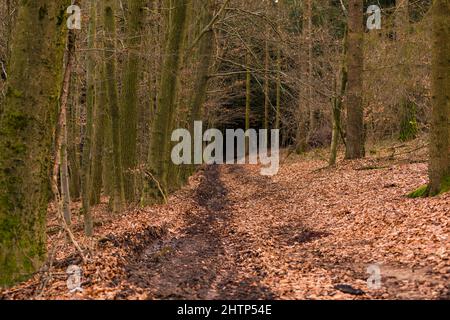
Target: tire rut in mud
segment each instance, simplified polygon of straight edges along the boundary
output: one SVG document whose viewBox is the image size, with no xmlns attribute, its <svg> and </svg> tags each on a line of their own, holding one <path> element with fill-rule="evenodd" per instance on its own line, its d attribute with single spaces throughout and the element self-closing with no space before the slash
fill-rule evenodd
<svg viewBox="0 0 450 320">
<path fill-rule="evenodd" d="M 193 192 L 192 196 L 197 204 L 196 210 L 184 213 L 188 226 L 182 234 L 177 234 L 154 242 L 146 249 L 129 269 L 128 281 L 148 291 L 148 299 L 262 299 L 274 297 L 271 291 L 260 283 L 260 279 L 250 275 L 246 276 L 239 272 L 240 252 L 230 252 L 227 243 L 235 238 L 228 236 L 235 234 L 230 228 L 230 220 L 233 216 L 227 190 L 220 179 L 221 171 L 218 166 L 210 166 L 205 168 L 200 185 Z"/>
</svg>

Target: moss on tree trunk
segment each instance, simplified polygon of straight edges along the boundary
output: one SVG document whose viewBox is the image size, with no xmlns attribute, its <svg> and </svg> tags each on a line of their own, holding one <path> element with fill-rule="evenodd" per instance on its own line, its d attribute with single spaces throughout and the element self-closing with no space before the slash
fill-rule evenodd
<svg viewBox="0 0 450 320">
<path fill-rule="evenodd" d="M 54 128 L 61 80 L 64 46 L 66 38 L 62 30 L 65 25 L 65 10 L 70 1 L 62 0 L 50 1 L 36 0 L 20 2 L 12 40 L 12 53 L 8 73 L 8 86 L 0 122 L 0 286 L 7 286 L 25 278 L 38 269 L 44 261 L 46 252 L 46 238 L 45 234 L 46 214 L 49 196 L 49 179 L 52 145 L 52 133 Z"/>
<path fill-rule="evenodd" d="M 363 99 L 363 30 L 363 0 L 349 0 L 348 19 L 348 54 L 347 58 L 348 76 L 347 101 L 347 128 L 346 159 L 352 159 L 361 158 L 365 156 L 364 120 Z"/>
<path fill-rule="evenodd" d="M 168 186 L 167 176 L 169 167 L 170 155 L 170 140 L 171 136 L 169 131 L 172 127 L 174 116 L 176 109 L 176 95 L 182 46 L 185 32 L 185 26 L 188 0 L 172 0 L 170 20 L 170 29 L 168 33 L 168 37 L 166 51 L 166 56 L 164 60 L 161 78 L 161 84 L 157 111 L 152 130 L 152 138 L 149 159 L 150 174 L 149 181 L 149 187 L 147 190 L 147 201 L 158 201 L 163 197 L 161 193 L 167 192 Z"/>
<path fill-rule="evenodd" d="M 104 10 L 104 24 L 106 33 L 104 41 L 105 43 L 105 67 L 107 82 L 108 94 L 110 110 L 112 142 L 113 170 L 113 210 L 116 214 L 122 209 L 125 199 L 123 185 L 123 174 L 121 156 L 120 122 L 119 115 L 119 107 L 118 94 L 116 82 L 116 61 L 115 50 L 116 32 L 114 12 L 114 0 L 106 0 Z"/>
<path fill-rule="evenodd" d="M 449 131 L 450 101 L 450 0 L 435 0 L 432 9 L 433 22 L 432 51 L 432 125 L 430 147 L 430 164 L 429 168 L 430 182 L 429 189 L 430 195 L 435 195 L 445 190 L 448 183 L 450 172 L 450 135 Z"/>
<path fill-rule="evenodd" d="M 143 0 L 129 0 L 128 49 L 128 55 L 125 72 L 124 81 L 124 90 L 123 99 L 121 105 L 121 115 L 120 119 L 121 123 L 122 155 L 122 162 L 124 173 L 123 177 L 125 198 L 128 203 L 135 202 L 135 173 L 137 162 L 137 103 L 137 99 L 140 59 L 139 55 L 142 41 L 142 35 L 144 19 L 144 8 L 147 2 Z"/>
</svg>

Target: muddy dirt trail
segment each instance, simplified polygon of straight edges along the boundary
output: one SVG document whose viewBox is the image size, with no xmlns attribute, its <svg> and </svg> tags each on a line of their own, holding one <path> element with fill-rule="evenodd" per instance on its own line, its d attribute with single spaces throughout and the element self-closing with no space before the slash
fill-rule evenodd
<svg viewBox="0 0 450 320">
<path fill-rule="evenodd" d="M 177 234 L 157 241 L 145 250 L 131 269 L 129 280 L 149 289 L 149 298 L 164 299 L 269 299 L 277 297 L 274 293 L 262 283 L 264 272 L 259 266 L 255 266 L 255 272 L 250 273 L 246 270 L 247 256 L 253 254 L 251 248 L 252 240 L 250 236 L 239 231 L 235 226 L 240 223 L 233 206 L 241 201 L 242 194 L 236 193 L 237 190 L 230 190 L 223 178 L 223 173 L 216 165 L 206 169 L 199 185 L 192 195 L 198 206 L 196 212 L 190 212 L 186 215 L 187 227 L 182 234 Z M 239 178 L 239 169 L 229 167 L 225 172 L 228 178 L 234 179 Z"/>
<path fill-rule="evenodd" d="M 187 208 L 184 217 L 187 226 L 149 245 L 129 268 L 128 281 L 146 290 L 148 299 L 314 299 L 419 298 L 423 297 L 446 298 L 448 294 L 448 259 L 429 259 L 430 252 L 414 251 L 414 246 L 397 249 L 398 242 L 390 234 L 395 231 L 407 236 L 410 211 L 414 204 L 404 198 L 400 187 L 392 195 L 392 187 L 377 186 L 384 191 L 371 196 L 367 193 L 374 188 L 371 175 L 348 169 L 331 173 L 335 179 L 343 181 L 338 185 L 330 179 L 330 172 L 324 171 L 316 172 L 306 168 L 295 168 L 302 176 L 290 176 L 288 170 L 273 178 L 260 176 L 258 168 L 247 166 L 212 166 L 205 169 L 198 185 L 188 196 L 196 203 L 195 209 Z M 375 290 L 367 287 L 367 267 L 375 265 L 380 268 L 381 286 Z M 381 202 L 389 208 L 382 221 L 375 225 L 371 211 L 379 211 Z M 351 179 L 357 182 L 352 191 L 345 182 Z M 407 168 L 397 168 L 397 175 L 406 175 Z M 438 248 L 441 252 L 449 244 L 441 242 Z M 395 210 L 389 205 L 401 201 Z M 421 249 L 432 244 L 422 243 Z"/>
<path fill-rule="evenodd" d="M 264 177 L 257 166 L 206 166 L 191 177 L 185 187 L 170 196 L 168 204 L 131 209 L 112 220 L 106 202 L 94 212 L 98 222 L 95 243 L 83 237 L 82 223 L 78 223 L 74 229 L 84 248 L 89 247 L 89 260 L 83 264 L 74 248 L 53 234 L 49 241 L 49 252 L 58 252 L 50 269 L 0 295 L 0 299 L 195 299 L 450 299 L 450 211 L 450 194 L 428 199 L 409 199 L 405 195 L 427 181 L 427 165 L 418 163 L 381 163 L 371 160 L 345 162 L 334 168 L 327 168 L 322 160 L 295 159 L 283 165 L 276 176 Z M 82 292 L 70 293 L 67 289 L 65 271 L 69 265 L 81 265 L 83 272 Z"/>
</svg>

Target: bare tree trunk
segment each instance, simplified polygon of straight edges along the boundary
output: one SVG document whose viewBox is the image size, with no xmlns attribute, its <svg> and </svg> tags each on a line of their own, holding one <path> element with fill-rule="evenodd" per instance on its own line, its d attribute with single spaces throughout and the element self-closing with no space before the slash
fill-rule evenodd
<svg viewBox="0 0 450 320">
<path fill-rule="evenodd" d="M 278 44 L 277 51 L 277 63 L 276 88 L 276 108 L 275 125 L 275 129 L 280 129 L 281 117 L 281 51 L 280 44 Z"/>
<path fill-rule="evenodd" d="M 347 57 L 348 73 L 347 110 L 347 134 L 346 159 L 352 159 L 363 158 L 365 154 L 364 112 L 363 107 L 363 38 L 364 31 L 363 26 L 363 0 L 349 0 L 348 19 L 348 59 Z"/>
<path fill-rule="evenodd" d="M 92 159 L 90 179 L 90 206 L 100 204 L 100 201 L 103 183 L 103 155 L 106 151 L 105 144 L 106 127 L 108 123 L 107 114 L 106 110 L 108 103 L 105 81 L 105 76 L 104 65 L 99 65 L 98 71 L 100 82 L 97 86 L 96 91 L 96 102 L 93 118 L 93 135 L 91 153 L 92 151 Z"/>
<path fill-rule="evenodd" d="M 307 54 L 306 73 L 305 71 L 307 84 L 306 91 L 306 110 L 309 117 L 307 129 L 307 136 L 306 140 L 309 144 L 312 135 L 313 135 L 317 127 L 316 122 L 316 108 L 313 102 L 313 44 L 312 29 L 313 9 L 313 5 L 312 0 L 307 0 L 303 2 L 305 6 L 304 23 L 303 37 L 306 43 Z"/>
<path fill-rule="evenodd" d="M 398 51 L 399 77 L 397 85 L 397 89 L 401 96 L 398 103 L 399 110 L 398 114 L 399 118 L 400 128 L 399 136 L 400 140 L 405 141 L 413 139 L 416 137 L 418 131 L 416 117 L 416 107 L 410 96 L 413 89 L 410 84 L 410 75 L 412 70 L 409 65 L 410 61 L 408 46 L 409 14 L 409 0 L 396 0 L 396 15 L 395 19 L 396 27 L 396 32 L 399 49 Z"/>
<path fill-rule="evenodd" d="M 113 213 L 119 213 L 123 207 L 125 200 L 123 185 L 123 173 L 122 166 L 120 130 L 119 109 L 118 92 L 116 82 L 116 50 L 115 46 L 116 38 L 116 28 L 114 12 L 114 0 L 106 0 L 104 10 L 105 43 L 105 65 L 108 91 L 110 111 L 111 120 L 113 159 L 113 164 L 114 168 L 113 173 Z"/>
<path fill-rule="evenodd" d="M 214 37 L 213 26 L 209 24 L 213 21 L 213 16 L 215 4 L 216 1 L 205 2 L 201 0 L 198 0 L 197 2 L 201 7 L 200 33 L 196 37 L 200 37 L 198 43 L 198 60 L 199 60 L 194 81 L 194 85 L 190 100 L 190 105 L 188 125 L 192 136 L 194 133 L 194 121 L 202 121 L 203 109 L 203 105 L 207 97 L 208 77 L 209 70 L 213 61 Z M 189 175 L 195 170 L 195 164 L 187 168 L 183 174 L 182 179 L 186 180 Z M 192 156 L 194 159 L 194 148 L 192 144 Z"/>
<path fill-rule="evenodd" d="M 78 150 L 79 148 L 79 125 L 78 121 L 79 117 L 78 94 L 78 75 L 74 72 L 72 72 L 71 91 L 72 92 L 70 102 L 68 109 L 67 127 L 68 133 L 68 141 L 72 141 L 67 146 L 67 150 L 70 173 L 69 175 L 70 181 L 70 190 L 72 199 L 77 200 L 80 198 L 81 187 L 80 185 L 81 181 L 80 174 L 80 158 Z"/>
<path fill-rule="evenodd" d="M 125 198 L 128 203 L 135 202 L 135 178 L 137 162 L 137 107 L 138 103 L 137 98 L 140 60 L 139 56 L 142 42 L 142 37 L 144 18 L 144 8 L 147 2 L 143 0 L 128 0 L 129 9 L 127 37 L 128 37 L 128 55 L 125 69 L 124 82 L 123 99 L 121 105 L 121 114 L 120 118 L 121 126 L 121 137 L 122 157 L 124 189 Z"/>
<path fill-rule="evenodd" d="M 264 52 L 265 56 L 264 65 L 265 70 L 264 71 L 264 129 L 269 129 L 270 105 L 270 94 L 269 90 L 270 86 L 269 81 L 269 66 L 270 68 L 269 61 L 270 60 L 269 43 L 267 39 L 265 42 L 265 48 Z M 266 29 L 269 30 L 269 28 Z"/>
<path fill-rule="evenodd" d="M 65 110 L 63 120 L 61 131 L 62 138 L 61 153 L 60 184 L 61 182 L 61 195 L 63 203 L 63 211 L 65 220 L 67 225 L 71 225 L 70 193 L 69 182 L 68 161 L 67 150 L 67 114 Z M 64 109 L 68 108 L 64 105 Z"/>
<path fill-rule="evenodd" d="M 181 57 L 182 43 L 184 38 L 186 17 L 188 0 L 173 0 L 171 8 L 171 18 L 170 29 L 167 42 L 166 57 L 164 61 L 162 73 L 158 109 L 155 120 L 153 123 L 152 138 L 149 159 L 150 168 L 149 177 L 149 187 L 147 191 L 147 200 L 157 201 L 165 197 L 168 187 L 167 177 L 170 158 L 170 129 L 172 125 L 176 108 L 176 101 L 177 83 L 179 75 L 179 68 Z"/>
<path fill-rule="evenodd" d="M 193 122 L 201 120 L 202 112 L 202 106 L 205 100 L 208 81 L 208 74 L 211 64 L 213 56 L 214 33 L 211 25 L 209 27 L 201 37 L 202 37 L 199 43 L 198 55 L 200 60 L 194 86 L 193 94 L 190 105 L 191 116 L 190 125 L 193 125 Z M 212 21 L 213 17 L 214 1 L 209 1 L 209 4 L 202 3 L 202 28 L 208 27 L 208 24 Z"/>
<path fill-rule="evenodd" d="M 340 75 L 340 84 L 339 93 L 337 90 L 337 84 L 335 79 L 335 92 L 336 96 L 333 100 L 332 111 L 332 138 L 329 165 L 332 166 L 336 164 L 337 154 L 338 145 L 341 132 L 341 116 L 342 106 L 343 100 L 347 86 L 348 78 L 346 60 L 348 44 L 347 39 L 347 30 L 344 35 L 343 46 L 343 50 L 341 66 Z"/>
<path fill-rule="evenodd" d="M 69 184 L 68 162 L 67 149 L 68 140 L 67 121 L 68 100 L 70 93 L 70 85 L 72 77 L 72 72 L 74 61 L 76 37 L 74 30 L 70 30 L 68 36 L 68 40 L 66 58 L 66 64 L 64 72 L 64 76 L 60 101 L 59 132 L 60 137 L 59 138 L 60 143 L 56 142 L 56 148 L 58 148 L 58 144 L 60 144 L 60 169 L 59 167 L 61 190 L 61 199 L 62 203 L 61 208 L 63 212 L 63 217 L 67 226 L 71 225 L 70 191 Z M 55 169 L 54 176 L 56 177 L 58 169 Z M 58 165 L 57 161 L 54 165 Z"/>
<path fill-rule="evenodd" d="M 246 59 L 246 95 L 245 116 L 245 129 L 246 131 L 250 129 L 250 123 L 251 103 L 251 75 L 250 64 L 249 66 L 250 60 L 249 55 L 247 52 Z M 245 146 L 246 154 L 248 154 L 249 150 L 249 139 L 247 136 L 246 139 Z"/>
<path fill-rule="evenodd" d="M 91 152 L 93 124 L 93 111 L 95 107 L 95 62 L 94 51 L 88 52 L 86 70 L 87 77 L 86 82 L 87 89 L 86 92 L 86 119 L 83 143 L 82 164 L 81 182 L 82 192 L 82 208 L 84 219 L 85 234 L 88 236 L 93 236 L 93 223 L 90 205 L 90 180 L 92 156 Z M 88 49 L 92 50 L 95 44 L 96 30 L 96 16 L 97 14 L 95 1 L 91 0 L 89 2 L 89 10 L 90 16 L 89 20 L 88 41 Z"/>
<path fill-rule="evenodd" d="M 429 172 L 430 180 L 429 191 L 430 195 L 436 195 L 443 191 L 448 191 L 450 188 L 450 140 L 449 120 L 450 114 L 450 45 L 450 0 L 434 0 L 432 11 L 433 22 L 432 51 L 432 123 L 430 149 L 430 159 Z"/>
<path fill-rule="evenodd" d="M 25 279 L 37 270 L 45 260 L 46 250 L 46 219 L 49 194 L 49 177 L 52 149 L 52 136 L 55 126 L 59 93 L 61 86 L 61 70 L 66 39 L 63 27 L 64 19 L 58 19 L 61 12 L 65 12 L 68 1 L 64 0 L 47 1 L 43 0 L 21 1 L 18 6 L 18 14 L 13 31 L 14 36 L 11 40 L 11 53 L 6 95 L 3 105 L 0 121 L 0 288 Z"/>
</svg>

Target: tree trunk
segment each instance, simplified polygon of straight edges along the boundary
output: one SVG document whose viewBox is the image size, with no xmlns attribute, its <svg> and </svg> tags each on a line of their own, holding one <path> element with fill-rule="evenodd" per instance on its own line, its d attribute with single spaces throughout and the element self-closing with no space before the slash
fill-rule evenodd
<svg viewBox="0 0 450 320">
<path fill-rule="evenodd" d="M 165 196 L 160 193 L 166 193 L 168 185 L 167 176 L 170 158 L 170 133 L 176 109 L 176 96 L 182 45 L 185 32 L 185 25 L 188 0 L 173 0 L 171 10 L 171 22 L 167 42 L 166 55 L 163 66 L 161 78 L 161 83 L 158 108 L 155 120 L 153 124 L 152 137 L 149 159 L 150 170 L 149 185 L 147 192 L 147 200 L 157 201 Z"/>
<path fill-rule="evenodd" d="M 309 143 L 312 135 L 313 135 L 317 127 L 316 122 L 316 107 L 313 102 L 313 76 L 312 78 L 313 70 L 313 43 L 312 30 L 313 8 L 312 0 L 304 0 L 305 8 L 305 13 L 304 24 L 303 37 L 306 43 L 305 46 L 307 50 L 307 54 L 306 73 L 307 88 L 306 89 L 306 108 L 309 118 L 307 129 L 308 129 L 306 141 Z"/>
<path fill-rule="evenodd" d="M 63 203 L 62 207 L 65 221 L 66 221 L 67 225 L 71 224 L 70 194 L 69 181 L 68 162 L 67 147 L 68 143 L 67 136 L 68 133 L 67 128 L 67 96 L 65 102 L 61 104 L 62 119 L 62 127 L 60 128 L 61 140 L 61 157 L 60 176 L 61 192 L 61 196 Z M 66 95 L 70 94 L 69 93 L 70 83 L 70 73 L 69 78 L 65 81 L 69 82 L 67 84 L 63 84 L 63 88 L 67 91 Z M 72 68 L 72 61 L 67 62 L 67 68 Z M 72 55 L 74 52 L 69 52 L 68 55 Z M 69 51 L 73 50 L 69 48 Z"/>
<path fill-rule="evenodd" d="M 347 31 L 346 31 L 344 36 L 343 45 L 343 50 L 341 66 L 340 75 L 340 88 L 338 93 L 337 91 L 337 87 L 335 83 L 335 92 L 336 96 L 333 100 L 332 111 L 332 121 L 333 125 L 332 132 L 332 138 L 329 165 L 332 166 L 336 164 L 338 144 L 342 129 L 341 128 L 341 115 L 343 98 L 344 98 L 347 86 L 348 78 L 347 68 L 346 64 L 346 60 L 348 44 Z"/>
<path fill-rule="evenodd" d="M 26 278 L 38 269 L 45 259 L 46 249 L 46 215 L 49 196 L 49 176 L 51 160 L 52 140 L 61 81 L 61 69 L 66 36 L 62 30 L 65 23 L 64 13 L 69 1 L 58 0 L 52 1 L 36 0 L 34 1 L 21 1 L 11 43 L 12 52 L 10 60 L 8 85 L 0 122 L 0 286 L 6 286 Z"/>
<path fill-rule="evenodd" d="M 198 55 L 200 60 L 196 75 L 193 93 L 190 105 L 191 116 L 190 125 L 193 126 L 194 121 L 198 121 L 202 120 L 202 107 L 205 100 L 208 81 L 208 74 L 211 64 L 213 56 L 213 52 L 214 36 L 212 26 L 206 30 L 199 43 Z M 202 3 L 202 29 L 206 27 L 213 19 L 213 6 L 214 1 L 210 1 L 209 4 Z"/>
<path fill-rule="evenodd" d="M 269 43 L 267 39 L 265 42 L 265 47 L 264 52 L 265 56 L 264 65 L 265 70 L 264 71 L 264 129 L 269 129 L 270 106 L 270 91 L 269 93 L 270 88 L 269 77 L 270 58 Z M 267 31 L 270 28 L 266 28 Z"/>
<path fill-rule="evenodd" d="M 246 59 L 246 95 L 245 116 L 245 129 L 246 131 L 250 129 L 250 123 L 251 103 L 251 72 L 249 62 L 250 64 L 250 57 L 248 53 L 247 52 Z M 245 147 L 245 151 L 247 155 L 249 151 L 249 137 L 246 137 Z"/>
<path fill-rule="evenodd" d="M 280 129 L 281 117 L 281 50 L 280 45 L 279 43 L 277 50 L 277 66 L 276 87 L 276 106 L 275 125 L 275 129 Z"/>
<path fill-rule="evenodd" d="M 78 94 L 78 75 L 72 72 L 71 91 L 72 92 L 68 112 L 68 141 L 72 141 L 67 147 L 69 166 L 70 186 L 71 196 L 73 200 L 77 200 L 80 198 L 81 188 L 80 168 L 79 141 L 79 126 L 78 121 L 79 117 Z"/>
<path fill-rule="evenodd" d="M 124 79 L 124 89 L 123 100 L 121 104 L 121 114 L 120 118 L 121 126 L 121 136 L 123 175 L 125 199 L 129 203 L 135 202 L 135 172 L 137 164 L 137 101 L 140 58 L 140 51 L 142 40 L 144 17 L 144 8 L 147 2 L 143 0 L 128 0 L 129 9 L 127 38 L 128 54 Z"/>
<path fill-rule="evenodd" d="M 116 55 L 115 51 L 116 33 L 116 27 L 114 13 L 114 0 L 106 0 L 104 10 L 105 44 L 105 66 L 110 110 L 111 123 L 113 167 L 113 213 L 119 213 L 123 206 L 125 199 L 123 185 L 123 174 L 121 158 L 121 149 L 120 128 L 119 109 L 118 94 L 116 82 Z"/>
<path fill-rule="evenodd" d="M 213 19 L 215 1 L 210 1 L 206 3 L 200 0 L 201 12 L 200 31 L 204 34 L 199 34 L 200 38 L 198 45 L 198 60 L 199 60 L 194 81 L 194 85 L 190 100 L 190 115 L 188 123 L 191 134 L 194 135 L 194 121 L 202 121 L 203 107 L 207 94 L 208 81 L 209 79 L 208 75 L 211 65 L 213 57 L 214 33 L 212 27 L 208 25 Z M 192 174 L 195 166 L 191 165 L 184 173 L 183 180 L 186 180 L 188 175 Z M 192 160 L 194 157 L 194 148 L 192 145 Z"/>
<path fill-rule="evenodd" d="M 413 89 L 410 84 L 410 79 L 411 69 L 409 63 L 410 60 L 408 46 L 409 14 L 408 5 L 409 7 L 409 0 L 396 0 L 396 14 L 395 18 L 396 36 L 399 49 L 398 51 L 399 77 L 397 85 L 397 91 L 401 94 L 398 103 L 399 112 L 398 112 L 400 127 L 399 137 L 401 141 L 407 141 L 415 138 L 417 134 L 416 108 L 414 103 L 410 98 L 410 94 Z"/>
<path fill-rule="evenodd" d="M 74 30 L 69 30 L 68 35 L 68 41 L 66 53 L 66 60 L 61 94 L 60 97 L 60 106 L 58 124 L 55 145 L 55 152 L 56 154 L 52 178 L 53 182 L 52 186 L 57 200 L 58 200 L 57 180 L 58 172 L 59 171 L 61 189 L 60 196 L 60 210 L 62 210 L 63 218 L 68 227 L 71 225 L 70 191 L 69 184 L 68 160 L 67 151 L 67 146 L 68 142 L 67 137 L 67 119 L 68 101 L 70 94 L 70 85 L 72 77 L 72 71 L 75 59 L 76 35 Z"/>
<path fill-rule="evenodd" d="M 96 65 L 95 71 L 98 79 L 98 81 L 96 81 L 94 90 L 95 94 L 95 99 L 94 109 L 92 113 L 92 127 L 91 154 L 91 160 L 89 180 L 89 205 L 92 206 L 99 204 L 101 197 L 103 182 L 103 155 L 105 151 L 105 143 L 106 127 L 108 122 L 106 109 L 108 105 L 104 65 L 102 63 L 98 63 L 98 56 L 95 57 Z M 99 13 L 103 12 L 103 3 L 99 1 L 95 4 L 96 8 L 94 17 L 97 30 L 104 30 L 103 21 L 99 17 Z M 104 42 L 101 33 L 95 37 L 95 42 L 94 47 L 102 48 Z"/>
<path fill-rule="evenodd" d="M 365 144 L 364 121 L 363 98 L 362 94 L 363 88 L 363 36 L 364 32 L 363 25 L 363 0 L 349 0 L 348 19 L 348 56 L 347 60 L 348 70 L 347 112 L 347 136 L 346 159 L 356 159 L 365 157 Z"/>
<path fill-rule="evenodd" d="M 450 188 L 450 140 L 449 120 L 450 114 L 450 58 L 450 0 L 434 0 L 432 11 L 433 22 L 432 45 L 432 121 L 430 148 L 430 161 L 429 170 L 430 182 L 429 189 L 430 195 L 436 195 L 443 191 L 448 191 Z"/>
<path fill-rule="evenodd" d="M 95 106 L 94 114 L 92 149 L 92 159 L 90 179 L 90 205 L 96 205 L 100 203 L 103 181 L 103 155 L 106 151 L 105 144 L 106 127 L 108 123 L 106 107 L 108 106 L 107 91 L 105 83 L 105 73 L 103 65 L 100 65 L 98 70 L 99 74 L 100 83 L 97 87 L 96 92 L 97 102 Z"/>
<path fill-rule="evenodd" d="M 84 218 L 84 222 L 85 232 L 87 236 L 93 236 L 93 224 L 90 206 L 90 186 L 91 164 L 92 156 L 91 152 L 93 124 L 93 111 L 95 107 L 95 59 L 93 49 L 94 49 L 96 34 L 96 16 L 97 14 L 95 1 L 91 0 L 89 2 L 89 13 L 88 48 L 90 50 L 87 55 L 86 76 L 86 84 L 87 88 L 86 93 L 86 119 L 83 143 L 82 164 L 81 182 L 82 192 L 82 210 Z"/>
</svg>

